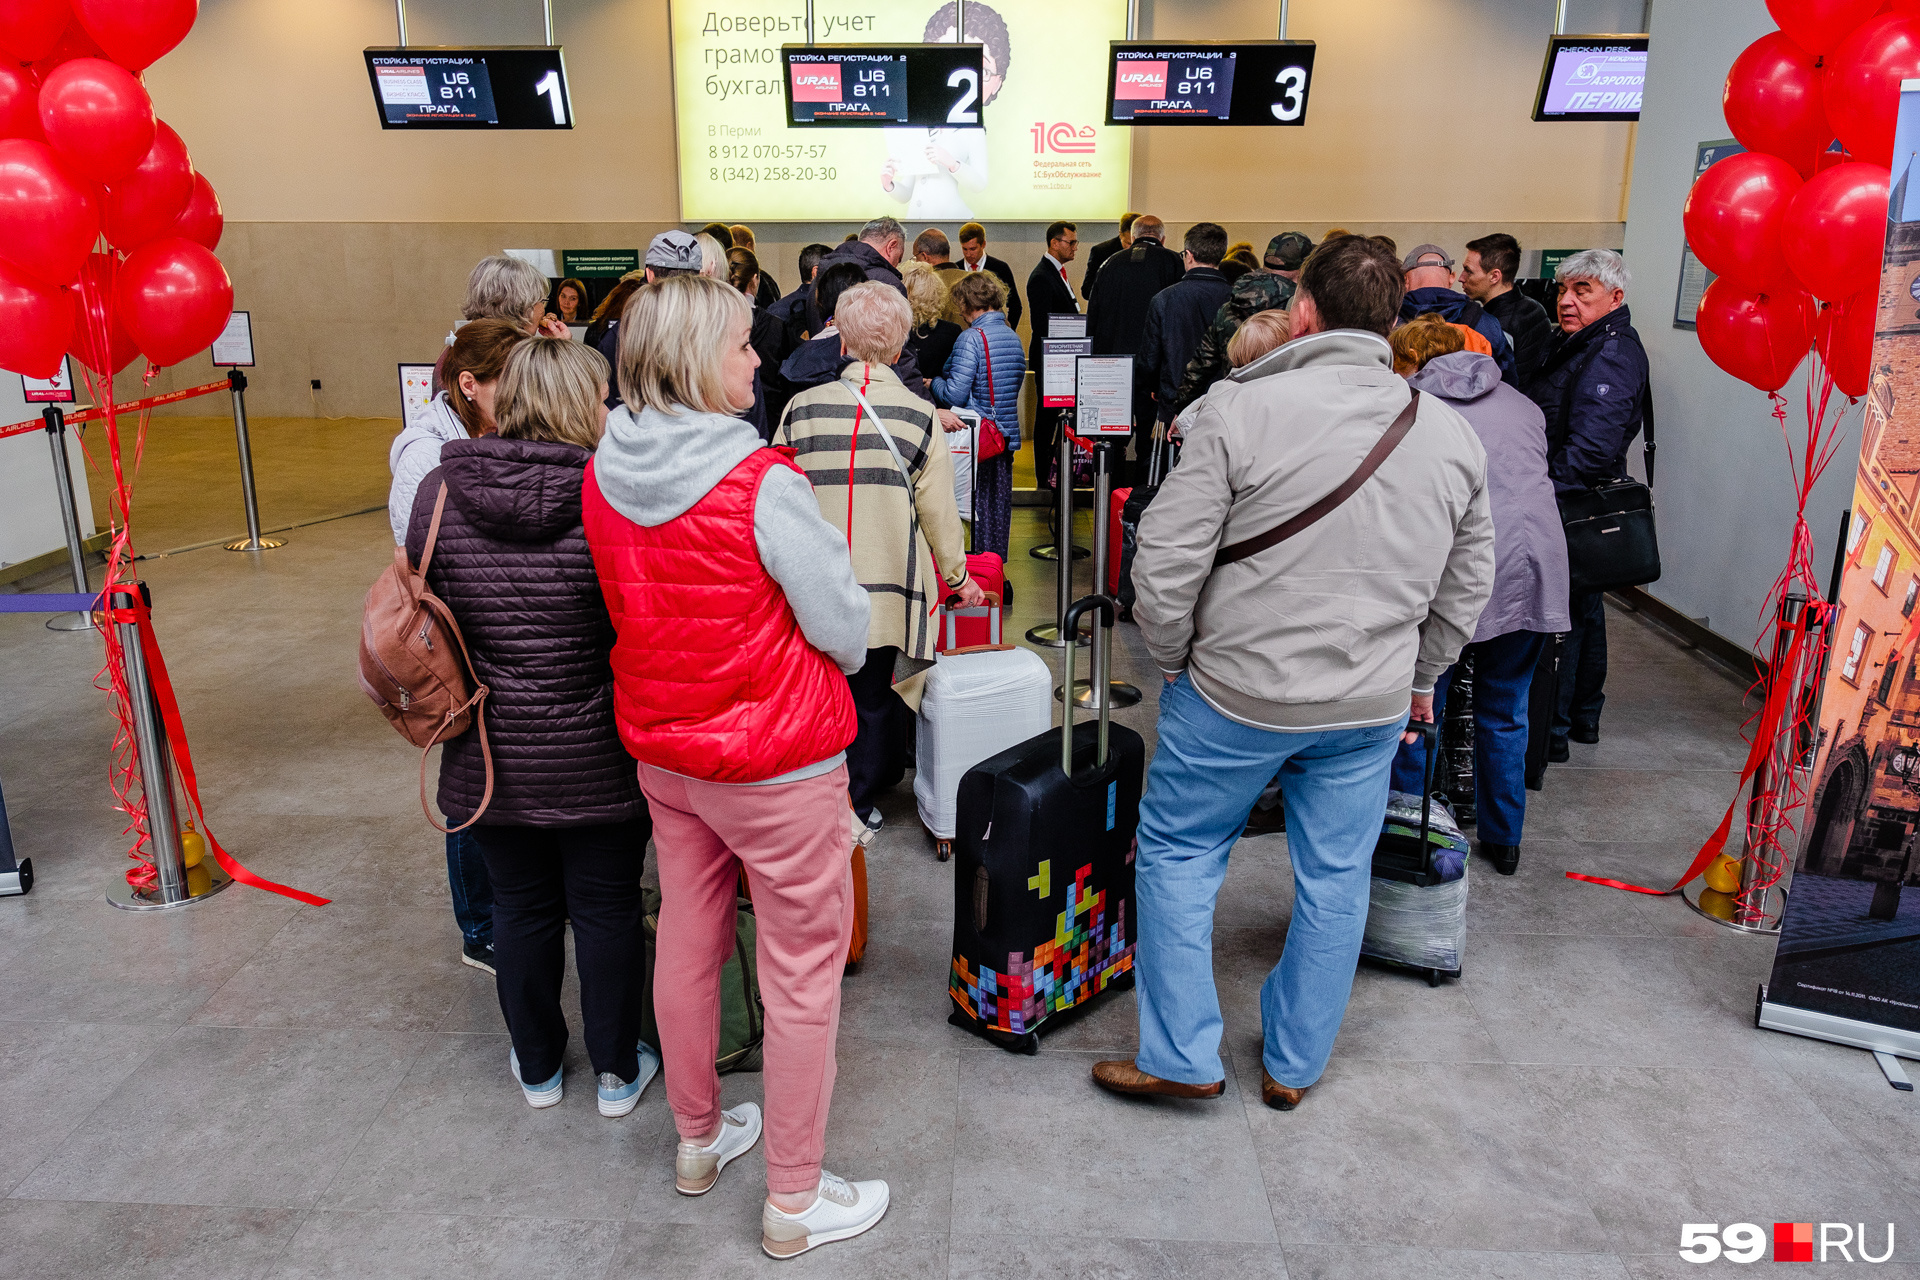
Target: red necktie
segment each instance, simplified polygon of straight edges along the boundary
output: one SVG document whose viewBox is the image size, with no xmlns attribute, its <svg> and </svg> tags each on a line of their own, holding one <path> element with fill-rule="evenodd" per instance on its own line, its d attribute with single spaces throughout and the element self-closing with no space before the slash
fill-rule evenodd
<svg viewBox="0 0 1920 1280">
<path fill-rule="evenodd" d="M 1071 291 L 1071 286 L 1066 273 L 1064 266 L 1060 267 L 1060 274 L 1063 282 Z"/>
</svg>

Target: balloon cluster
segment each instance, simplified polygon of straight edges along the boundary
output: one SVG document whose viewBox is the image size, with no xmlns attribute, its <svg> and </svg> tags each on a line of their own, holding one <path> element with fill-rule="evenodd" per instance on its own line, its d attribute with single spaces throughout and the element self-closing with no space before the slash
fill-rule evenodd
<svg viewBox="0 0 1920 1280">
<path fill-rule="evenodd" d="M 211 344 L 232 310 L 232 285 L 214 252 L 224 225 L 214 189 L 193 168 L 180 136 L 156 116 L 139 74 L 183 39 L 197 18 L 198 0 L 0 0 L 0 367 L 35 377 L 51 376 L 68 350 L 96 373 L 111 376 L 143 353 L 156 364 L 174 364 Z"/>
<path fill-rule="evenodd" d="M 1725 120 L 1747 152 L 1716 162 L 1696 180 L 1685 205 L 1684 222 L 1689 247 L 1716 277 L 1700 303 L 1696 326 L 1702 347 L 1719 367 L 1767 392 L 1775 392 L 1789 379 L 1810 347 L 1816 348 L 1839 390 L 1855 398 L 1867 391 L 1901 80 L 1920 75 L 1920 0 L 1768 0 L 1768 10 L 1781 29 L 1754 42 L 1733 63 L 1722 94 Z"/>
</svg>

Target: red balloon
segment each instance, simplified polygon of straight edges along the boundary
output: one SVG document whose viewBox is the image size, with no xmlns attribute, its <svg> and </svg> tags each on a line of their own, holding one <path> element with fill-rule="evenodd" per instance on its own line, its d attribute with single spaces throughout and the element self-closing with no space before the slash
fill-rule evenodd
<svg viewBox="0 0 1920 1280">
<path fill-rule="evenodd" d="M 41 286 L 5 262 L 0 262 L 0 368 L 35 378 L 51 377 L 57 370 L 75 321 L 72 294 L 65 289 Z"/>
<path fill-rule="evenodd" d="M 25 139 L 0 140 L 0 258 L 7 259 L 32 279 L 52 288 L 67 285 L 74 281 L 100 230 L 99 208 L 90 189 L 72 178 L 45 144 Z"/>
<path fill-rule="evenodd" d="M 185 208 L 194 190 L 193 171 L 184 142 L 164 121 L 157 122 L 154 143 L 147 156 L 131 174 L 108 185 L 102 205 L 104 230 L 109 241 L 123 252 L 168 233 Z"/>
<path fill-rule="evenodd" d="M 149 95 L 129 71 L 103 59 L 78 58 L 61 65 L 46 75 L 39 98 L 40 121 L 49 144 L 74 171 L 93 181 L 107 183 L 126 176 L 140 164 L 154 145 L 155 119 Z"/>
<path fill-rule="evenodd" d="M 134 72 L 145 68 L 183 41 L 197 18 L 198 0 L 72 0 L 73 11 L 89 33 L 114 61 Z"/>
<path fill-rule="evenodd" d="M 71 348 L 76 358 L 97 374 L 119 373 L 140 356 L 138 346 L 126 331 L 114 307 L 114 288 L 121 259 L 117 254 L 95 253 L 90 255 L 81 275 L 78 314 L 74 327 Z M 102 353 L 103 339 L 106 350 Z"/>
<path fill-rule="evenodd" d="M 1781 247 L 1780 231 L 1783 212 L 1803 184 L 1798 172 L 1785 160 L 1767 153 L 1747 152 L 1718 161 L 1697 179 L 1683 208 L 1683 222 L 1688 245 L 1707 268 L 1758 294 L 1798 288 Z"/>
<path fill-rule="evenodd" d="M 1836 133 L 1856 161 L 1887 166 L 1891 164 L 1901 80 L 1920 76 L 1920 18 L 1897 13 L 1875 16 L 1857 28 L 1827 57 L 1822 86 L 1827 115 Z"/>
<path fill-rule="evenodd" d="M 1860 24 L 1872 16 L 1879 7 L 1879 0 L 1768 0 L 1767 8 L 1776 23 L 1796 44 L 1817 54 L 1831 50 Z"/>
<path fill-rule="evenodd" d="M 67 0 L 0 0 L 0 49 L 11 55 L 15 62 L 30 62 L 44 57 L 54 46 L 70 21 L 71 11 Z"/>
<path fill-rule="evenodd" d="M 192 192 L 184 209 L 169 234 L 186 238 L 212 251 L 217 249 L 224 227 L 224 219 L 217 195 L 205 176 L 195 172 Z"/>
<path fill-rule="evenodd" d="M 1876 292 L 1869 290 L 1823 307 L 1815 321 L 1815 344 L 1838 389 L 1852 399 L 1866 395 L 1870 380 L 1872 348 L 1876 326 L 1878 298 Z"/>
<path fill-rule="evenodd" d="M 1729 280 L 1716 280 L 1706 289 L 1697 314 L 1697 335 L 1704 350 L 1718 367 L 1762 390 L 1772 392 L 1785 385 L 1805 355 L 1812 341 L 1813 303 L 1803 292 L 1762 295 L 1744 291 Z"/>
<path fill-rule="evenodd" d="M 173 365 L 207 348 L 222 332 L 233 309 L 233 289 L 225 269 L 211 251 L 184 238 L 168 237 L 148 243 L 130 254 L 120 269 L 114 292 L 114 306 L 129 333 L 148 356 L 160 365 Z"/>
<path fill-rule="evenodd" d="M 43 76 L 57 66 L 77 58 L 88 57 L 105 58 L 105 54 L 80 25 L 77 20 L 69 23 L 47 54 L 33 60 L 34 67 Z"/>
<path fill-rule="evenodd" d="M 1804 184 L 1788 203 L 1780 224 L 1780 242 L 1795 277 L 1816 297 L 1833 302 L 1877 284 L 1882 264 L 1890 182 L 1889 170 L 1877 165 L 1846 163 L 1826 169 Z"/>
<path fill-rule="evenodd" d="M 1813 175 L 1818 154 L 1826 149 L 1834 136 L 1824 111 L 1820 73 L 1813 58 L 1781 32 L 1773 32 L 1750 45 L 1733 64 L 1723 89 L 1723 113 L 1733 135 L 1750 151 L 1769 153 L 1790 162 L 1804 178 Z"/>
<path fill-rule="evenodd" d="M 0 138 L 23 137 L 43 142 L 44 138 L 38 119 L 37 100 L 39 88 L 38 76 L 28 68 L 0 64 Z"/>
</svg>

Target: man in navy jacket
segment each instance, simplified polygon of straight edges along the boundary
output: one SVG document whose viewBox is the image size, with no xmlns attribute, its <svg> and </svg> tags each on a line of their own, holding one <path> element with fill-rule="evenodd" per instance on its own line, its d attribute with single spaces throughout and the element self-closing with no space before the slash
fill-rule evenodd
<svg viewBox="0 0 1920 1280">
<path fill-rule="evenodd" d="M 1563 261 L 1556 272 L 1562 288 L 1556 316 L 1560 331 L 1551 339 L 1541 372 L 1525 390 L 1545 413 L 1551 477 L 1559 494 L 1579 491 L 1626 475 L 1626 452 L 1642 428 L 1648 396 L 1648 359 L 1625 300 L 1630 277 L 1621 256 L 1609 250 L 1586 250 Z M 1570 603 L 1571 625 L 1561 655 L 1559 699 L 1549 743 L 1549 761 L 1570 759 L 1569 740 L 1597 744 L 1607 662 L 1603 592 L 1574 594 Z"/>
<path fill-rule="evenodd" d="M 1400 312 L 1400 320 L 1407 321 L 1429 312 L 1438 313 L 1446 322 L 1468 326 L 1487 340 L 1506 383 L 1516 386 L 1518 380 L 1512 343 L 1498 321 L 1476 301 L 1455 290 L 1455 262 L 1439 245 L 1423 244 L 1415 248 L 1403 261 L 1406 289 Z"/>
</svg>

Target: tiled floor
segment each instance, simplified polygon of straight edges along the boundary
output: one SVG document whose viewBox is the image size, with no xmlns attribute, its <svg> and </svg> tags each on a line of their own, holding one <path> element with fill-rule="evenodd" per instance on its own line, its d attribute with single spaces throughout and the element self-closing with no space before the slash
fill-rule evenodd
<svg viewBox="0 0 1920 1280">
<path fill-rule="evenodd" d="M 1433 990 L 1419 979 L 1364 969 L 1326 1080 L 1294 1114 L 1258 1104 L 1258 983 L 1281 949 L 1292 895 L 1283 837 L 1242 843 L 1221 906 L 1215 951 L 1234 1077 L 1217 1102 L 1126 1102 L 1091 1087 L 1088 1065 L 1133 1046 L 1132 996 L 1118 997 L 1018 1059 L 945 1024 L 951 882 L 918 829 L 908 786 L 889 799 L 887 832 L 874 852 L 871 958 L 846 984 L 830 1167 L 892 1180 L 895 1207 L 874 1233 L 786 1265 L 791 1274 L 873 1277 L 1397 1277 L 1613 1280 L 1702 1274 L 1677 1257 L 1681 1222 L 1894 1221 L 1901 1249 L 1875 1274 L 1920 1277 L 1920 1100 L 1889 1090 L 1864 1054 L 1754 1029 L 1751 1003 L 1772 947 L 1710 926 L 1678 904 L 1566 881 L 1567 868 L 1656 882 L 1681 867 L 1730 799 L 1743 716 L 1738 685 L 1629 616 L 1616 612 L 1606 740 L 1552 770 L 1534 805 L 1520 875 L 1475 878 L 1464 979 Z M 672 1128 L 657 1084 L 628 1119 L 599 1118 L 577 1050 L 564 1105 L 534 1113 L 505 1076 L 506 1044 L 487 978 L 458 964 L 440 847 L 417 809 L 415 755 L 366 704 L 352 674 L 360 599 L 392 545 L 381 514 L 299 529 L 288 547 L 257 559 L 209 549 L 148 562 L 160 634 L 177 680 L 216 832 L 254 869 L 335 899 L 315 909 L 239 887 L 206 904 L 158 917 L 115 912 L 102 899 L 125 849 L 104 788 L 110 728 L 94 639 L 46 632 L 35 617 L 0 617 L 0 765 L 17 843 L 41 881 L 30 897 L 0 899 L 0 1277 L 700 1277 L 774 1268 L 757 1253 L 758 1158 L 745 1161 L 702 1201 L 671 1191 Z M 1014 563 L 1019 631 L 1052 610 L 1050 567 L 1020 554 Z M 1119 670 L 1144 685 L 1154 680 L 1135 631 L 1122 629 Z M 1152 702 L 1119 715 L 1151 738 Z M 735 1075 L 727 1098 L 758 1097 L 758 1078 Z M 1037 512 L 1020 513 L 1022 546 L 1041 528 Z"/>
</svg>

